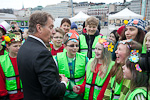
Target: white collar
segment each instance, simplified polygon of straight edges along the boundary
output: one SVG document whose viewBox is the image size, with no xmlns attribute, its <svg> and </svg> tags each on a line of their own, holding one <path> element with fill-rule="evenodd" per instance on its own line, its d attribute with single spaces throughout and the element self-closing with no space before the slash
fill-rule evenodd
<svg viewBox="0 0 150 100">
<path fill-rule="evenodd" d="M 43 41 L 39 38 L 33 35 L 29 35 L 29 37 L 33 38 L 39 41 L 47 48 L 47 47 Z"/>
</svg>

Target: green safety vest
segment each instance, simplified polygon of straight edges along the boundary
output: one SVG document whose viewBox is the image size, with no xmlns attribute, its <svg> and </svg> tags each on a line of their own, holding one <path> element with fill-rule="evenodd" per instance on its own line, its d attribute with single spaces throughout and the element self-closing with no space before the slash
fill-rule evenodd
<svg viewBox="0 0 150 100">
<path fill-rule="evenodd" d="M 127 98 L 127 100 L 133 100 L 136 95 L 137 94 L 142 93 L 146 99 L 147 95 L 147 91 L 144 89 L 140 88 L 136 88 L 133 92 L 131 92 Z M 148 94 L 148 100 L 150 99 L 150 94 Z M 127 93 L 127 95 L 128 95 L 128 94 Z"/>
<path fill-rule="evenodd" d="M 91 86 L 94 86 L 93 100 L 97 100 L 97 97 L 101 90 L 104 83 L 106 79 L 109 74 L 110 71 L 112 67 L 115 63 L 114 61 L 110 61 L 112 62 L 109 64 L 107 72 L 104 78 L 103 79 L 98 76 L 99 72 L 98 72 L 95 82 L 95 84 L 92 84 L 93 74 L 93 72 L 91 72 L 91 66 L 90 68 L 91 62 L 92 62 L 94 58 L 91 58 L 87 66 L 86 78 L 86 82 L 85 89 L 84 99 L 87 99 L 85 100 L 89 99 L 89 94 Z"/>
<path fill-rule="evenodd" d="M 81 85 L 83 83 L 85 75 L 86 58 L 87 57 L 79 53 L 76 53 L 75 66 L 74 76 L 75 84 L 77 85 Z M 66 53 L 67 52 L 63 52 L 61 53 L 57 53 L 57 57 L 56 55 L 57 59 L 59 72 L 61 74 L 63 74 L 70 80 L 70 71 L 67 58 Z M 69 81 L 68 81 L 66 89 L 68 90 L 69 82 Z"/>
<path fill-rule="evenodd" d="M 123 84 L 127 84 L 130 83 L 130 80 L 128 80 L 124 79 L 123 81 L 123 78 L 120 84 L 119 84 L 116 82 L 115 81 L 116 76 L 112 77 L 111 77 L 110 81 L 111 79 L 111 87 L 110 100 L 121 100 L 119 99 L 124 97 L 120 97 L 121 92 Z M 126 81 L 125 82 L 125 83 L 122 82 Z M 115 88 L 114 86 L 115 84 Z M 114 84 L 114 82 L 115 82 L 115 83 Z"/>
<path fill-rule="evenodd" d="M 80 44 L 80 53 L 85 54 L 83 55 L 87 56 L 88 49 L 88 45 L 87 45 L 85 36 L 82 34 L 80 36 L 79 34 Z M 92 58 L 96 57 L 95 56 L 95 52 L 94 52 L 97 41 L 98 43 L 99 38 L 102 38 L 102 36 L 101 35 L 97 35 L 99 36 L 96 36 L 92 45 Z M 106 36 L 103 36 L 104 39 L 105 37 L 106 39 Z"/>
<path fill-rule="evenodd" d="M 4 73 L 5 75 L 6 81 L 5 85 L 6 83 L 6 89 L 8 92 L 8 94 L 16 94 L 18 92 L 17 89 L 17 84 L 16 77 L 20 77 L 18 76 L 16 76 L 15 73 L 14 69 L 8 54 L 0 56 L 0 63 L 2 67 Z M 22 83 L 20 79 L 20 85 L 22 93 L 23 92 L 22 87 Z"/>
<path fill-rule="evenodd" d="M 115 88 L 114 92 L 113 90 L 113 86 L 115 81 L 115 77 L 117 76 L 115 76 L 111 78 L 111 95 L 110 100 L 112 100 L 113 97 L 113 99 L 114 100 L 118 100 L 120 97 L 121 89 L 122 87 L 123 79 L 119 85 L 116 81 Z M 113 92 L 115 94 L 112 94 L 112 90 Z M 114 95 L 115 96 L 113 96 L 113 95 Z"/>
</svg>

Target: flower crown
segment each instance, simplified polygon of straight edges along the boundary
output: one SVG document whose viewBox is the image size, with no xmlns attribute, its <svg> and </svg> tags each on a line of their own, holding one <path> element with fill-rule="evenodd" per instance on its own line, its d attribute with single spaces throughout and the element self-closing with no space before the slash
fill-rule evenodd
<svg viewBox="0 0 150 100">
<path fill-rule="evenodd" d="M 99 38 L 98 42 L 104 46 L 104 48 L 108 47 L 108 51 L 113 52 L 114 45 L 111 43 L 109 45 L 109 41 L 108 43 L 107 40 L 103 38 Z"/>
<path fill-rule="evenodd" d="M 136 49 L 132 50 L 131 51 L 129 59 L 131 61 L 129 62 L 138 63 L 139 59 L 138 55 L 139 51 L 140 50 L 134 50 Z M 135 66 L 137 71 L 142 72 L 142 70 L 139 65 L 140 64 L 136 64 Z"/>
<path fill-rule="evenodd" d="M 7 43 L 11 43 L 13 41 L 22 41 L 21 36 L 11 33 L 7 34 L 7 35 L 3 37 L 6 42 Z"/>
</svg>

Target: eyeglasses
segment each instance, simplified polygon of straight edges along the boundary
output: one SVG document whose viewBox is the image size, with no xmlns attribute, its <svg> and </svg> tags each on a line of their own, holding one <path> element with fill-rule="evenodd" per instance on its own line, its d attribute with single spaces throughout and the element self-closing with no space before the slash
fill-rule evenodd
<svg viewBox="0 0 150 100">
<path fill-rule="evenodd" d="M 66 46 L 73 47 L 79 47 L 79 45 L 77 45 L 71 44 L 73 45 L 68 45 Z"/>
<path fill-rule="evenodd" d="M 59 39 L 57 38 L 63 39 L 63 37 L 54 37 L 52 38 Z"/>
</svg>

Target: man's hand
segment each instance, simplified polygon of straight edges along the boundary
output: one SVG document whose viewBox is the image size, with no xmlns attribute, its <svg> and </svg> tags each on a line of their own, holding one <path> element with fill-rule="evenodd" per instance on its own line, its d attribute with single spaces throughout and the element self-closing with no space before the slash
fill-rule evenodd
<svg viewBox="0 0 150 100">
<path fill-rule="evenodd" d="M 62 74 L 59 74 L 60 78 L 60 81 L 65 81 L 67 83 L 68 82 L 68 78 L 64 76 L 66 75 Z"/>
<path fill-rule="evenodd" d="M 73 87 L 73 91 L 76 93 L 78 93 L 80 89 L 80 86 L 76 85 Z"/>
</svg>

